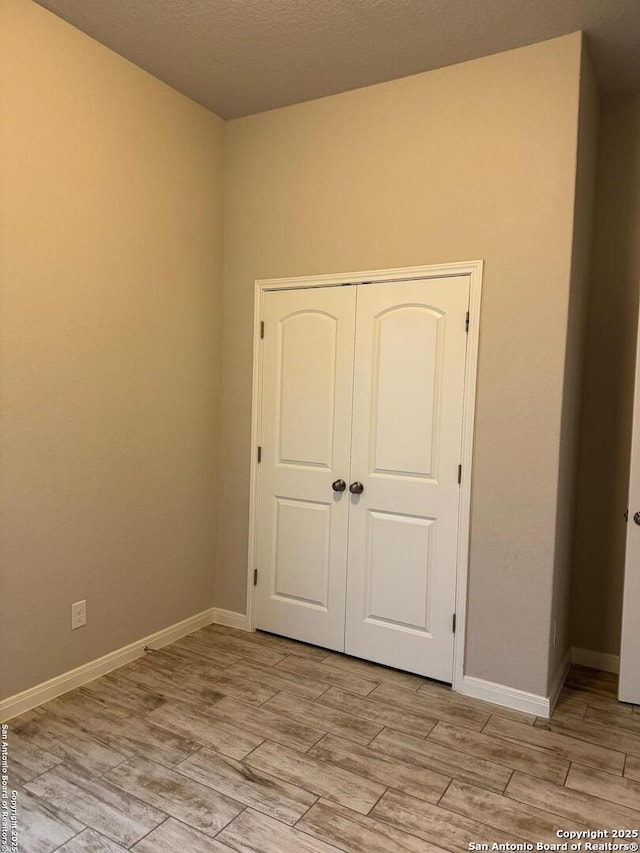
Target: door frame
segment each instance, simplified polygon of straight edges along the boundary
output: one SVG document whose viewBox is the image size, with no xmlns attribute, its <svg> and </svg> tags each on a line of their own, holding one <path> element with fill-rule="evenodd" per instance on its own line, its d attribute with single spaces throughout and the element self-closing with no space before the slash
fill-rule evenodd
<svg viewBox="0 0 640 853">
<path fill-rule="evenodd" d="M 466 354 L 461 452 L 462 477 L 458 520 L 456 580 L 456 629 L 454 637 L 453 689 L 461 693 L 463 684 L 466 626 L 473 447 L 478 359 L 483 260 L 475 261 L 311 276 L 255 280 L 254 296 L 253 363 L 249 527 L 246 610 L 246 626 L 248 631 L 255 631 L 255 599 L 253 578 L 255 569 L 258 507 L 258 448 L 261 443 L 262 367 L 261 325 L 263 314 L 264 296 L 268 291 L 336 286 L 352 284 L 396 283 L 422 279 L 468 276 L 470 283 L 469 310 L 469 323 Z"/>
</svg>

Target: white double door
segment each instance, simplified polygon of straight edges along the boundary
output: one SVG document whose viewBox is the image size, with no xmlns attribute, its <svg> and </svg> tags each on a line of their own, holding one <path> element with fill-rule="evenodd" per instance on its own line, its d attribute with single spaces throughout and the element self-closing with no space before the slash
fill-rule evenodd
<svg viewBox="0 0 640 853">
<path fill-rule="evenodd" d="M 265 293 L 261 425 L 262 456 L 258 471 L 256 627 L 441 680 L 451 681 L 460 493 L 459 472 L 461 448 L 469 278 L 462 276 L 415 281 L 272 291 Z"/>
</svg>

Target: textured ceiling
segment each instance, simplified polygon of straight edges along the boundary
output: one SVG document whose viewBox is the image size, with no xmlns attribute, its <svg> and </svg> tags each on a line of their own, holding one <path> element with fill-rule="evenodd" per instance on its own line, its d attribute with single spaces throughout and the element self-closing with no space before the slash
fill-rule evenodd
<svg viewBox="0 0 640 853">
<path fill-rule="evenodd" d="M 424 71 L 529 44 L 582 29 L 587 33 L 601 86 L 604 91 L 640 91 L 640 0 L 35 0 L 43 6 L 226 119 L 241 116 Z"/>
</svg>

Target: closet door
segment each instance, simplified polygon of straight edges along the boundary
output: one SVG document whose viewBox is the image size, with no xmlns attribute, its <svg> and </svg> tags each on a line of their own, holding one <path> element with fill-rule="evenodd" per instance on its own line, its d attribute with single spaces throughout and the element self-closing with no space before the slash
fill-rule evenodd
<svg viewBox="0 0 640 853">
<path fill-rule="evenodd" d="M 259 573 L 256 594 L 256 627 L 340 651 L 344 650 L 344 640 L 349 492 L 340 490 L 340 480 L 348 481 L 350 448 L 356 288 L 352 286 L 266 292 L 264 305 L 263 394 L 261 434 L 262 456 L 259 473 L 257 564 Z"/>
<path fill-rule="evenodd" d="M 405 283 L 375 284 L 358 287 L 350 486 L 362 494 L 349 494 L 350 512 L 347 609 L 345 650 L 348 654 L 451 682 L 453 660 L 453 618 L 455 597 L 459 498 L 458 467 L 460 463 L 469 278 L 453 277 Z"/>
</svg>

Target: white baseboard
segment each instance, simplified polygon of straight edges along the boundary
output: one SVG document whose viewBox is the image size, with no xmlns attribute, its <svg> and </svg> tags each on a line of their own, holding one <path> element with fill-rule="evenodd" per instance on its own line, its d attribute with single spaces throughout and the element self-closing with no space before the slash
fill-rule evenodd
<svg viewBox="0 0 640 853">
<path fill-rule="evenodd" d="M 247 615 L 219 608 L 211 608 L 127 645 L 104 656 L 47 681 L 0 701 L 0 720 L 6 721 L 107 673 L 141 656 L 145 646 L 152 645 L 157 648 L 167 645 L 214 622 L 241 630 L 249 630 Z M 572 647 L 565 658 L 552 687 L 550 696 L 546 697 L 495 683 L 471 676 L 463 676 L 460 688 L 461 694 L 480 699 L 505 707 L 548 718 L 554 708 L 571 662 L 613 673 L 619 673 L 620 656 Z"/>
<path fill-rule="evenodd" d="M 491 682 L 478 678 L 464 675 L 462 679 L 460 693 L 498 705 L 542 717 L 548 718 L 550 714 L 550 698 Z"/>
<path fill-rule="evenodd" d="M 219 608 L 213 608 L 212 613 L 212 622 L 241 630 L 248 631 L 248 622 L 246 614 L 240 613 Z"/>
<path fill-rule="evenodd" d="M 167 645 L 214 622 L 214 609 L 208 609 L 202 612 L 154 633 L 54 678 L 0 701 L 0 720 L 7 720 L 40 705 L 89 682 L 143 655 L 145 646 L 152 645 L 156 648 Z"/>
<path fill-rule="evenodd" d="M 569 649 L 564 658 L 551 688 L 549 697 L 531 693 L 470 676 L 463 676 L 461 694 L 484 700 L 514 710 L 521 711 L 545 718 L 549 718 L 553 712 L 568 673 L 573 657 L 573 649 Z"/>
<path fill-rule="evenodd" d="M 572 662 L 580 665 L 613 673 L 619 673 L 620 669 L 620 659 L 619 655 L 595 651 L 576 647 L 572 647 L 571 652 L 571 658 Z"/>
<path fill-rule="evenodd" d="M 558 671 L 556 678 L 553 683 L 551 688 L 549 700 L 549 716 L 553 713 L 572 662 L 572 650 L 570 647 L 567 651 Z"/>
</svg>

